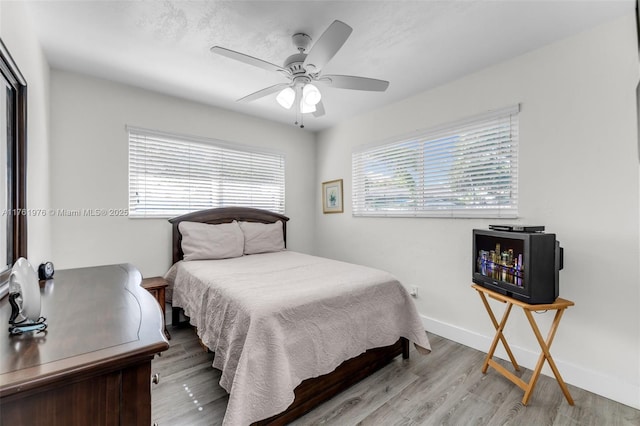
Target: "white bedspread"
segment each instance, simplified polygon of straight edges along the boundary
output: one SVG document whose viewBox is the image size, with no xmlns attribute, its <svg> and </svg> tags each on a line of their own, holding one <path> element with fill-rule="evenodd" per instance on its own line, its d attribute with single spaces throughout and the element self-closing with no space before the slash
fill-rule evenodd
<svg viewBox="0 0 640 426">
<path fill-rule="evenodd" d="M 184 309 L 202 341 L 216 354 L 212 366 L 222 371 L 220 384 L 230 395 L 224 425 L 247 425 L 284 411 L 294 400 L 294 390 L 303 380 L 331 372 L 344 361 L 358 355 L 371 348 L 394 344 L 401 335 L 415 343 L 424 354 L 431 350 L 426 334 L 412 300 L 402 285 L 391 274 L 371 268 L 288 251 L 220 260 L 180 262 L 174 265 L 175 279 L 173 291 L 173 305 Z"/>
</svg>

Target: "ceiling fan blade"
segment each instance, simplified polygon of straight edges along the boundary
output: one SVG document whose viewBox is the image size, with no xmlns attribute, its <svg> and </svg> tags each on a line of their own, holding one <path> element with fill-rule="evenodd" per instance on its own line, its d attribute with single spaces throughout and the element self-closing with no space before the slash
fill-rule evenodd
<svg viewBox="0 0 640 426">
<path fill-rule="evenodd" d="M 317 104 L 316 105 L 316 111 L 315 111 L 312 113 L 314 117 L 320 117 L 325 115 L 325 110 L 322 101 L 321 101 Z"/>
<path fill-rule="evenodd" d="M 389 85 L 388 81 L 381 80 L 363 77 L 343 75 L 324 75 L 316 81 L 338 88 L 355 90 L 374 91 L 385 91 Z"/>
<path fill-rule="evenodd" d="M 231 50 L 218 46 L 213 46 L 210 50 L 211 52 L 251 65 L 270 71 L 275 71 L 282 72 L 288 75 L 289 73 L 287 70 L 277 65 Z"/>
<path fill-rule="evenodd" d="M 268 95 L 279 91 L 289 86 L 289 83 L 280 83 L 260 90 L 237 100 L 237 102 L 248 102 L 253 101 Z"/>
<path fill-rule="evenodd" d="M 320 37 L 311 49 L 302 66 L 310 72 L 319 72 L 326 64 L 340 49 L 346 41 L 352 32 L 352 28 L 339 20 L 335 20 Z"/>
</svg>

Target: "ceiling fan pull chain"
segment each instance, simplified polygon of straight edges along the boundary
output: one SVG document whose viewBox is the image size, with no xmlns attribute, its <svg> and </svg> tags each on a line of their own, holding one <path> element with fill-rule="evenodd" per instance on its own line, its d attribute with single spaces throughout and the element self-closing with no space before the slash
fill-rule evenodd
<svg viewBox="0 0 640 426">
<path fill-rule="evenodd" d="M 302 91 L 300 86 L 296 86 L 295 90 L 296 92 L 296 96 L 294 101 L 296 109 L 296 120 L 295 125 L 300 125 L 300 129 L 304 127 L 302 123 L 303 119 L 303 115 L 301 111 L 301 101 Z"/>
</svg>

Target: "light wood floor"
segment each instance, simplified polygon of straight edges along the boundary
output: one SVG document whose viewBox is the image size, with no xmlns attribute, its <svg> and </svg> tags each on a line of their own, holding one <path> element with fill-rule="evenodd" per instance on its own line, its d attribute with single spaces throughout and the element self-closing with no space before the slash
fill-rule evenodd
<svg viewBox="0 0 640 426">
<path fill-rule="evenodd" d="M 485 376 L 480 371 L 485 355 L 481 352 L 429 333 L 433 351 L 430 355 L 421 356 L 412 348 L 410 360 L 403 361 L 400 356 L 386 367 L 296 421 L 293 425 L 507 425 L 640 425 L 640 411 L 572 386 L 569 388 L 576 406 L 569 406 L 554 379 L 542 375 L 527 407 L 523 406 L 520 401 L 524 392 L 490 368 Z M 213 355 L 204 351 L 199 345 L 194 331 L 189 328 L 175 328 L 167 326 L 171 333 L 170 349 L 154 360 L 152 365 L 153 373 L 160 373 L 160 384 L 152 386 L 152 407 L 153 419 L 159 426 L 172 426 L 221 425 L 228 399 L 225 391 L 218 384 L 220 373 L 211 367 Z M 523 374 L 525 381 L 532 373 L 526 369 Z"/>
</svg>

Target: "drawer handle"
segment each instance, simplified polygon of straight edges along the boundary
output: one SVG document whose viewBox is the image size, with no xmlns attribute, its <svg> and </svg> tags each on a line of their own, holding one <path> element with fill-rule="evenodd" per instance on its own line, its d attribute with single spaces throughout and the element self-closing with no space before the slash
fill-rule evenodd
<svg viewBox="0 0 640 426">
<path fill-rule="evenodd" d="M 159 374 L 157 373 L 153 375 L 151 379 L 152 384 L 158 384 L 159 382 Z"/>
</svg>

